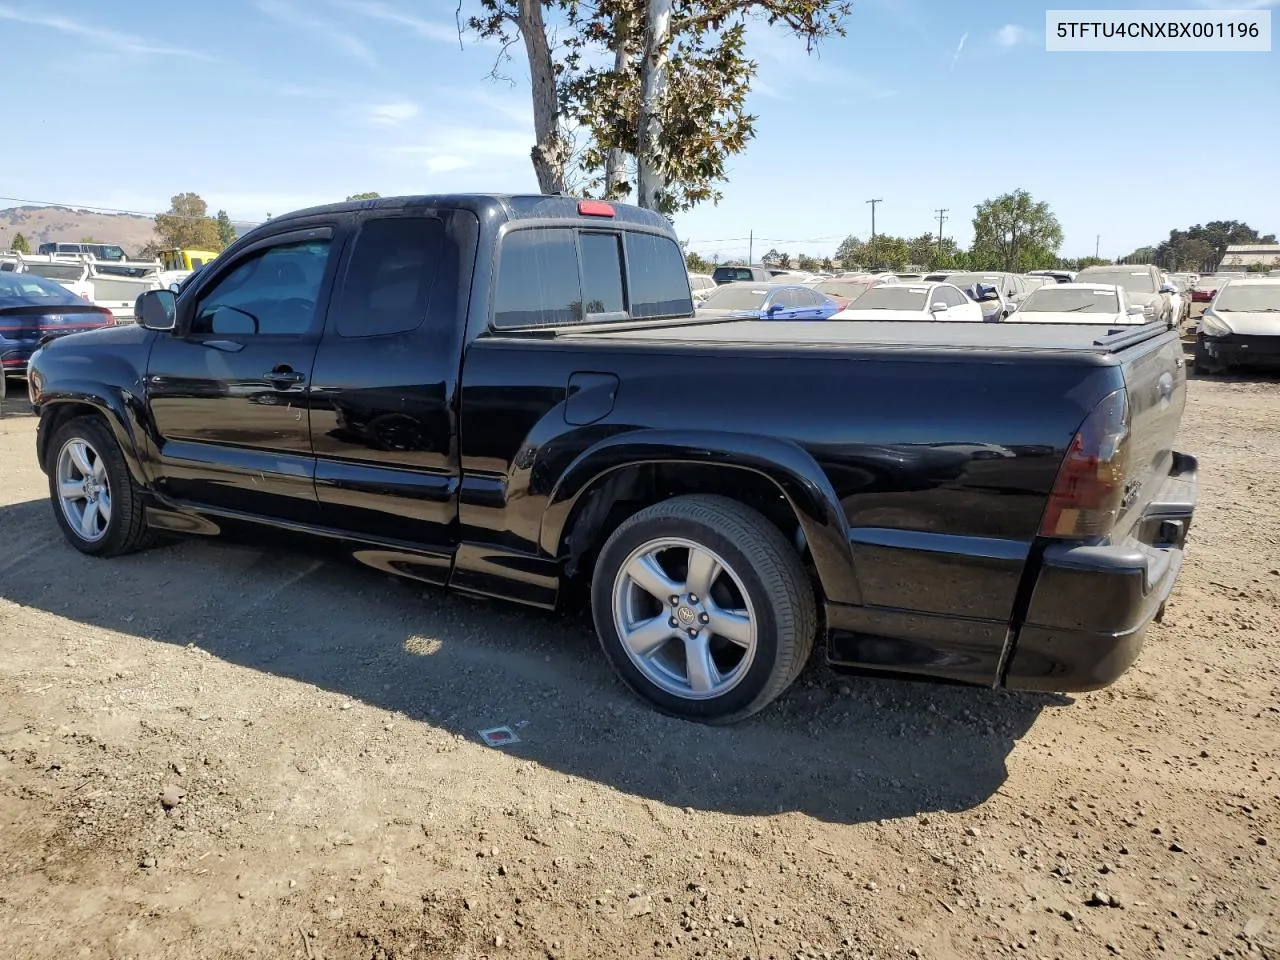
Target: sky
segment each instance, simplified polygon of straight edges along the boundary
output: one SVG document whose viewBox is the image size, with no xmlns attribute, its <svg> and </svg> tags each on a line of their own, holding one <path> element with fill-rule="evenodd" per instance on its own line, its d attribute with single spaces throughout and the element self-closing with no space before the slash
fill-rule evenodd
<svg viewBox="0 0 1280 960">
<path fill-rule="evenodd" d="M 938 229 L 936 209 L 947 208 L 943 232 L 967 246 L 975 204 L 1018 187 L 1049 203 L 1064 229 L 1063 256 L 1119 256 L 1194 223 L 1238 218 L 1265 232 L 1280 232 L 1280 53 L 1047 53 L 1044 6 L 1022 0 L 858 0 L 845 37 L 825 41 L 812 53 L 784 28 L 752 23 L 747 52 L 760 65 L 748 106 L 757 118 L 757 137 L 731 164 L 723 200 L 677 216 L 676 231 L 704 256 L 745 257 L 751 232 L 757 259 L 770 248 L 822 256 L 847 235 L 870 235 L 870 198 L 877 198 L 876 231 L 911 236 Z M 171 195 L 191 189 L 236 220 L 252 221 L 371 189 L 382 194 L 537 191 L 528 153 L 533 141 L 529 88 L 520 46 L 493 78 L 498 47 L 458 36 L 454 0 L 221 0 L 217 3 L 97 0 L 0 0 L 0 37 L 11 104 L 22 112 L 9 127 L 0 172 L 0 208 L 20 199 L 151 213 L 167 209 Z M 1126 0 L 1126 8 L 1272 8 L 1280 31 L 1280 0 Z M 1055 1 L 1053 7 L 1111 8 L 1114 3 Z"/>
</svg>

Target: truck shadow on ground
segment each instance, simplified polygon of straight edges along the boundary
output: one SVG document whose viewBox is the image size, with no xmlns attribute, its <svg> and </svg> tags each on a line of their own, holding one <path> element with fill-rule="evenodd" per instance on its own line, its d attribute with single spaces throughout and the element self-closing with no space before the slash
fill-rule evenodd
<svg viewBox="0 0 1280 960">
<path fill-rule="evenodd" d="M 584 616 L 546 614 L 494 602 L 467 599 L 377 573 L 331 556 L 216 541 L 190 541 L 107 562 L 83 556 L 64 544 L 45 501 L 0 507 L 0 525 L 19 546 L 0 560 L 0 597 L 81 623 L 175 645 L 195 645 L 226 661 L 347 696 L 477 741 L 479 729 L 510 725 L 521 739 L 504 750 L 555 770 L 670 805 L 744 815 L 799 811 L 828 822 L 858 822 L 973 807 L 991 796 L 1007 778 L 1007 755 L 1044 708 L 1072 702 L 1065 697 L 840 676 L 816 661 L 782 699 L 755 717 L 732 727 L 708 727 L 664 717 L 640 702 L 615 679 Z M 251 706 L 269 712 L 269 702 Z"/>
</svg>

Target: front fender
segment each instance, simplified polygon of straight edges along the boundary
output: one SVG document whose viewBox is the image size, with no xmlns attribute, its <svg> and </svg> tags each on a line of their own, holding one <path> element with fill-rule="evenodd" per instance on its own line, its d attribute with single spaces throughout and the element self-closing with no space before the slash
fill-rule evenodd
<svg viewBox="0 0 1280 960">
<path fill-rule="evenodd" d="M 676 430 L 638 430 L 603 438 L 572 461 L 553 488 L 541 523 L 540 546 L 549 556 L 556 556 L 575 507 L 586 493 L 614 471 L 643 464 L 692 463 L 748 470 L 770 479 L 797 515 L 827 599 L 837 602 L 860 603 L 860 594 L 853 571 L 846 519 L 837 496 L 828 478 L 811 456 L 793 441 L 755 435 L 725 432 L 692 433 Z"/>
<path fill-rule="evenodd" d="M 141 398 L 128 389 L 113 385 L 86 381 L 62 381 L 53 389 L 42 389 L 37 407 L 40 417 L 37 440 L 37 451 L 40 464 L 43 469 L 53 427 L 60 426 L 64 419 L 61 415 L 69 405 L 92 408 L 106 421 L 120 447 L 133 481 L 141 486 L 148 486 L 148 475 L 138 440 L 143 434 L 141 420 L 145 415 L 145 406 Z"/>
</svg>

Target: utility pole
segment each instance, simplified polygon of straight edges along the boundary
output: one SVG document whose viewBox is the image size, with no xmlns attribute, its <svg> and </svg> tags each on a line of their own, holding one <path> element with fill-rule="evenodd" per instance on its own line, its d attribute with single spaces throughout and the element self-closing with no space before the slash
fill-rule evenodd
<svg viewBox="0 0 1280 960">
<path fill-rule="evenodd" d="M 1099 255 L 1100 245 L 1100 234 L 1096 235 L 1095 248 L 1095 259 L 1100 259 Z"/>
<path fill-rule="evenodd" d="M 943 238 L 942 236 L 943 224 L 947 218 L 946 214 L 950 208 L 940 208 L 935 211 L 937 215 L 939 225 L 938 230 L 938 253 L 940 257 L 942 253 L 942 246 Z"/>
<path fill-rule="evenodd" d="M 753 252 L 753 230 L 749 230 L 749 248 L 747 264 L 749 266 L 754 265 Z"/>
<path fill-rule="evenodd" d="M 871 205 L 871 240 L 874 241 L 876 234 L 875 220 L 876 206 L 878 203 L 883 202 L 881 197 L 876 199 L 870 199 L 865 202 Z"/>
</svg>

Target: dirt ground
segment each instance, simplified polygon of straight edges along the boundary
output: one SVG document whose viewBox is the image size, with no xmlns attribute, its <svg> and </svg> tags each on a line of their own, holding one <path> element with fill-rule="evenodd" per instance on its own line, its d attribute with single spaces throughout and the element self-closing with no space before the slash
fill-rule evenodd
<svg viewBox="0 0 1280 960">
<path fill-rule="evenodd" d="M 632 698 L 612 676 L 584 622 L 447 596 L 318 555 L 201 540 L 109 562 L 79 556 L 57 534 L 32 452 L 36 421 L 20 411 L 0 419 L 0 938 L 11 958 L 134 958 L 827 957 L 1280 957 L 1280 385 L 1273 377 L 1192 381 L 1181 446 L 1201 456 L 1201 498 L 1185 568 L 1164 624 L 1153 629 L 1138 665 L 1109 690 L 1074 696 L 1029 695 L 837 676 L 816 663 L 778 704 L 735 728 L 706 728 L 660 717 Z M 520 741 L 498 750 L 481 744 L 477 730 L 509 724 Z"/>
</svg>

